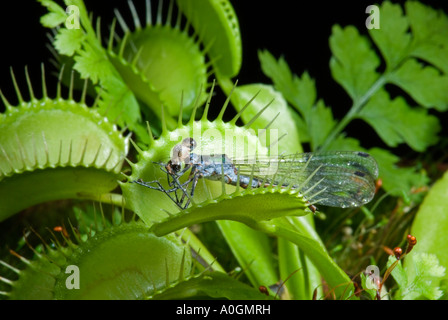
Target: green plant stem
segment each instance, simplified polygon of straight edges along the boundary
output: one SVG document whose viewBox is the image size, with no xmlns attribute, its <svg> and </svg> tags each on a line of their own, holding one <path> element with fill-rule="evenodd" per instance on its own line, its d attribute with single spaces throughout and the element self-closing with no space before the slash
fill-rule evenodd
<svg viewBox="0 0 448 320">
<path fill-rule="evenodd" d="M 352 282 L 345 272 L 336 264 L 328 254 L 317 233 L 308 223 L 303 223 L 305 220 L 294 221 L 296 217 L 283 217 L 266 221 L 260 221 L 251 227 L 274 236 L 282 237 L 296 244 L 307 256 L 316 267 L 324 278 L 331 289 L 331 294 L 337 299 L 357 299 L 353 296 L 354 288 Z"/>
<path fill-rule="evenodd" d="M 336 126 L 327 137 L 323 144 L 321 145 L 320 150 L 326 150 L 333 141 L 344 129 L 357 115 L 370 98 L 381 88 L 384 86 L 388 79 L 388 75 L 389 74 L 385 73 L 376 80 L 375 82 L 364 95 L 354 101 L 350 110 Z"/>
<path fill-rule="evenodd" d="M 83 194 L 78 194 L 79 198 L 87 200 L 91 200 L 96 201 L 107 204 L 123 207 L 130 210 L 130 209 L 126 204 L 126 202 L 124 198 L 121 194 L 111 193 L 104 193 L 99 195 L 95 194 L 87 193 L 81 193 Z"/>
<path fill-rule="evenodd" d="M 257 288 L 260 286 L 268 287 L 276 283 L 279 279 L 276 271 L 275 264 L 267 235 L 261 232 L 254 230 L 239 222 L 228 220 L 218 220 L 217 224 L 223 235 L 233 254 L 241 266 L 252 285 Z M 275 292 L 270 293 L 275 295 Z"/>
<path fill-rule="evenodd" d="M 283 238 L 278 238 L 278 257 L 281 280 L 287 288 L 291 299 L 296 300 L 308 300 L 312 299 L 314 290 L 317 289 L 317 297 L 322 297 L 321 276 L 319 272 L 302 250 L 301 250 L 292 242 Z M 316 232 L 311 231 L 314 227 L 313 215 L 305 215 L 307 216 L 295 217 L 291 217 L 287 220 L 298 230 L 305 229 L 310 229 L 307 233 L 317 241 L 321 242 L 321 241 Z"/>
</svg>

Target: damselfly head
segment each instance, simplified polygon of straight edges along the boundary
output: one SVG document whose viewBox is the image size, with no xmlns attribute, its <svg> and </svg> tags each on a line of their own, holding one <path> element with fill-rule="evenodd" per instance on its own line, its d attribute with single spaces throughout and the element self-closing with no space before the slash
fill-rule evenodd
<svg viewBox="0 0 448 320">
<path fill-rule="evenodd" d="M 173 147 L 171 159 L 168 162 L 165 167 L 168 172 L 172 174 L 176 173 L 181 171 L 184 163 L 189 163 L 191 150 L 196 146 L 196 142 L 191 138 L 186 138 L 179 144 Z"/>
<path fill-rule="evenodd" d="M 196 146 L 196 141 L 192 138 L 185 138 L 181 143 L 174 146 L 172 152 L 172 156 L 169 162 L 167 163 L 166 168 L 169 172 L 180 172 L 183 163 L 190 163 L 190 154 Z"/>
</svg>

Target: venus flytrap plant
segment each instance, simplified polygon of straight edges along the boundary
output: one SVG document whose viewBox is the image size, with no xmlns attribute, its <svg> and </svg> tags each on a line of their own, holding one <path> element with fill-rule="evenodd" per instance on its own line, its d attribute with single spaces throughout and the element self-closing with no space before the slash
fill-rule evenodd
<svg viewBox="0 0 448 320">
<path fill-rule="evenodd" d="M 147 115 L 155 114 L 161 120 L 161 104 L 165 105 L 168 116 L 164 118 L 169 130 L 177 125 L 172 117 L 176 118 L 179 102 L 182 93 L 184 102 L 184 114 L 188 117 L 200 86 L 206 87 L 210 64 L 217 65 L 217 71 L 226 73 L 229 68 L 233 74 L 237 72 L 241 63 L 241 46 L 237 21 L 231 5 L 226 2 L 213 1 L 193 11 L 182 2 L 181 8 L 187 15 L 187 23 L 182 26 L 180 10 L 173 23 L 173 0 L 170 5 L 165 23 L 162 16 L 162 1 L 157 5 L 157 15 L 153 17 L 150 1 L 146 1 L 145 15 L 143 24 L 133 2 L 129 2 L 134 28 L 130 28 L 120 12 L 116 11 L 117 19 L 112 24 L 107 44 L 103 46 L 100 31 L 100 21 L 99 17 L 95 28 L 88 17 L 87 11 L 82 0 L 65 1 L 65 5 L 76 5 L 80 11 L 81 29 L 75 30 L 59 28 L 54 39 L 54 47 L 64 62 L 68 58 L 74 62 L 73 68 L 84 78 L 89 77 L 94 84 L 100 84 L 104 93 L 99 105 L 102 110 L 107 110 L 107 117 L 121 125 L 126 125 L 137 134 L 139 138 L 148 143 L 146 132 L 141 124 L 140 108 Z M 44 26 L 53 28 L 65 22 L 66 17 L 62 8 L 53 1 L 40 1 L 51 11 L 41 19 Z M 195 25 L 203 24 L 194 29 L 195 35 L 189 36 L 189 25 Z M 123 36 L 118 35 L 117 20 L 122 30 Z M 230 55 L 223 55 L 222 50 L 229 50 Z M 158 121 L 151 124 L 158 130 Z M 140 107 L 136 99 L 144 102 Z M 206 63 L 206 56 L 211 61 Z M 201 102 L 204 97 L 202 93 Z"/>
<path fill-rule="evenodd" d="M 59 200 L 72 196 L 121 206 L 139 216 L 139 221 L 95 229 L 93 234 L 80 237 L 75 230 L 76 243 L 66 238 L 67 246 L 45 247 L 47 255 L 35 250 L 35 260 L 21 260 L 30 267 L 22 270 L 4 262 L 1 265 L 18 275 L 18 280 L 1 279 L 9 287 L 0 291 L 11 298 L 25 298 L 25 290 L 44 283 L 55 295 L 47 298 L 264 298 L 258 290 L 258 286 L 267 286 L 271 299 L 276 293 L 275 284 L 284 284 L 286 293 L 280 297 L 311 299 L 316 288 L 322 288 L 322 278 L 329 288 L 321 291 L 317 297 L 356 298 L 354 284 L 329 254 L 314 226 L 309 200 L 315 192 L 301 192 L 300 188 L 270 182 L 265 187 L 242 187 L 237 183 L 244 177 L 238 174 L 236 186 L 225 183 L 225 175 L 215 181 L 198 179 L 194 194 L 184 193 L 191 204 L 182 210 L 175 203 L 168 174 L 162 170 L 185 138 L 194 138 L 198 155 L 225 154 L 233 158 L 254 150 L 260 155 L 303 152 L 302 143 L 309 142 L 312 150 L 362 150 L 359 140 L 346 137 L 343 132 L 348 123 L 359 117 L 371 125 L 390 148 L 403 143 L 420 152 L 436 142 L 440 122 L 424 108 L 434 107 L 442 112 L 448 105 L 444 89 L 446 78 L 445 35 L 422 25 L 428 25 L 427 18 L 440 28 L 445 26 L 446 16 L 414 2 L 406 4 L 406 17 L 399 6 L 386 2 L 381 7 L 384 22 L 381 30 L 370 30 L 372 40 L 378 47 L 386 69 L 378 71 L 382 59 L 372 49 L 372 43 L 353 27 L 334 27 L 329 43 L 334 55 L 330 63 L 333 76 L 353 100 L 353 106 L 341 122 L 333 118 L 332 110 L 318 99 L 314 80 L 305 72 L 300 78 L 294 75 L 281 57 L 278 61 L 266 51 L 259 53 L 262 69 L 273 81 L 273 86 L 261 84 L 235 85 L 231 78 L 237 76 L 241 67 L 241 38 L 237 18 L 229 1 L 206 0 L 199 7 L 194 0 L 170 2 L 165 20 L 160 1 L 153 16 L 152 6 L 147 0 L 143 19 L 139 9 L 129 0 L 132 23 L 125 22 L 129 13 L 117 12 L 105 41 L 101 35 L 101 19 L 92 19 L 82 0 L 66 0 L 65 5 L 76 5 L 80 13 L 80 29 L 65 29 L 66 11 L 53 0 L 38 1 L 50 11 L 40 20 L 45 27 L 55 28 L 53 44 L 60 62 L 65 61 L 81 79 L 90 79 L 81 94 L 84 97 L 93 91 L 102 92 L 92 108 L 72 102 L 73 80 L 70 81 L 69 100 L 43 98 L 45 112 L 70 111 L 72 116 L 82 112 L 97 112 L 103 120 L 90 130 L 95 137 L 105 132 L 101 122 L 106 118 L 134 134 L 128 151 L 128 140 L 118 134 L 123 143 L 119 159 L 121 162 L 111 169 L 113 178 L 110 186 L 97 176 L 81 175 L 80 188 L 74 194 L 60 194 Z M 59 159 L 68 152 L 68 159 L 81 159 L 71 165 L 73 172 L 84 165 L 97 172 L 96 162 L 103 147 L 90 149 L 90 140 L 79 146 L 69 142 L 69 151 L 43 140 L 43 155 L 34 151 L 32 141 L 19 135 L 15 146 L 11 135 L 6 142 L 11 145 L 3 153 L 11 158 L 0 158 L 0 168 L 7 178 L 20 175 L 25 167 L 38 180 L 26 179 L 16 189 L 35 190 L 28 182 L 39 180 L 40 169 L 49 176 L 49 167 L 64 167 L 61 161 L 52 161 L 50 150 L 58 150 Z M 203 243 L 187 228 L 198 224 L 207 229 L 207 222 L 215 222 L 252 287 L 223 273 L 227 269 L 219 264 L 220 257 L 212 257 L 205 238 Z M 398 158 L 387 150 L 375 148 L 369 150 L 378 159 L 385 190 L 397 196 L 402 189 L 407 192 L 419 175 L 413 169 L 399 169 L 393 165 Z M 88 270 L 87 282 L 92 284 L 89 291 L 68 292 L 63 287 L 63 268 L 69 262 Z M 49 125 L 56 129 L 49 135 L 75 141 L 67 136 L 66 128 L 51 116 L 41 126 L 30 126 L 22 121 L 9 122 L 0 116 L 0 128 L 22 123 L 34 135 Z M 215 119 L 209 120 L 215 83 L 209 88 L 209 75 L 214 77 L 228 97 Z M 424 106 L 411 108 L 403 97 L 391 99 L 385 84 L 393 84 L 408 92 L 415 102 Z M 118 276 L 110 281 L 98 282 L 92 266 L 99 263 L 109 272 Z M 126 286 L 120 284 L 125 268 L 138 269 L 145 277 L 131 276 Z M 230 121 L 222 121 L 230 102 L 239 113 Z M 407 130 L 411 125 L 430 128 L 423 137 Z M 156 181 L 165 192 L 144 187 L 135 182 Z M 96 194 L 82 185 L 93 180 Z M 37 202 L 25 203 L 11 211 L 8 215 Z M 270 237 L 278 239 L 278 249 L 272 249 Z M 120 176 L 117 171 L 126 156 L 126 166 Z M 34 282 L 26 274 L 40 270 Z M 429 84 L 434 90 L 430 95 L 422 88 Z M 421 66 L 415 57 L 426 60 L 429 65 Z M 24 120 L 33 113 L 23 107 Z M 2 95 L 8 112 L 14 109 Z M 254 171 L 246 173 L 252 182 L 256 177 Z M 179 184 L 186 181 L 188 174 L 179 177 Z M 56 183 L 47 193 L 61 189 Z M 80 122 L 78 131 L 85 130 L 85 122 Z M 31 102 L 37 104 L 30 85 Z M 123 261 L 114 262 L 114 256 L 121 256 Z M 42 196 L 42 201 L 57 199 Z M 15 85 L 22 105 L 19 86 Z M 58 262 L 50 269 L 50 262 Z"/>
<path fill-rule="evenodd" d="M 255 217 L 253 216 L 248 220 L 247 221 L 248 217 L 245 218 L 244 215 L 239 215 L 241 216 L 236 215 L 236 219 L 239 221 L 244 221 L 247 223 L 252 223 L 251 220 L 253 220 L 255 218 L 260 221 L 269 217 L 270 218 L 274 217 L 271 214 L 266 217 L 261 216 L 259 217 Z M 192 223 L 192 221 L 195 222 L 196 220 L 190 218 L 192 217 L 187 217 L 189 221 L 183 223 L 187 223 L 185 224 L 188 225 Z M 218 216 L 214 215 L 215 216 L 207 217 L 205 219 L 214 220 L 220 217 L 218 214 Z M 220 211 L 224 213 L 224 217 L 227 217 L 230 210 L 221 210 L 223 211 Z M 146 218 L 147 223 L 151 224 L 153 222 L 147 219 Z M 175 217 L 174 221 L 178 221 L 180 219 L 177 217 Z M 151 216 L 151 219 L 153 219 L 157 218 L 157 216 Z M 136 169 L 136 167 L 134 166 L 133 165 L 134 172 L 139 171 L 134 169 Z M 256 193 L 261 193 L 259 192 L 263 190 L 255 190 Z M 255 122 L 257 118 L 255 117 L 253 118 L 253 122 Z M 123 51 L 124 45 L 123 45 L 120 50 L 121 51 Z M 143 210 L 137 210 L 137 212 L 143 212 Z M 201 215 L 197 214 L 196 217 L 200 217 Z M 159 141 L 163 143 L 163 139 Z M 165 126 L 166 128 L 166 124 L 164 125 L 162 125 L 162 127 Z M 137 203 L 137 201 L 134 201 L 134 203 Z M 258 113 L 257 117 L 260 115 Z M 191 119 L 193 120 L 193 116 Z M 121 23 L 122 25 L 124 24 L 122 23 Z M 165 148 L 164 148 L 165 150 L 167 149 Z M 131 9 L 132 11 L 132 6 Z M 137 22 L 136 25 L 137 27 Z M 348 279 L 343 279 L 346 280 Z"/>
<path fill-rule="evenodd" d="M 238 20 L 230 2 L 213 0 L 204 2 L 201 6 L 197 6 L 194 2 L 189 0 L 185 1 L 177 0 L 178 6 L 200 35 L 205 45 L 210 47 L 209 54 L 212 63 L 216 73 L 225 77 L 234 77 L 239 73 L 242 62 L 242 49 L 241 38 Z"/>
<path fill-rule="evenodd" d="M 106 105 L 107 116 L 114 115 L 114 111 L 110 111 L 119 100 L 115 100 L 114 96 L 110 96 L 110 81 L 114 81 L 119 85 L 119 78 L 116 72 L 111 69 L 109 64 L 105 58 L 103 50 L 98 45 L 99 35 L 94 33 L 93 29 L 87 21 L 87 15 L 84 7 L 81 2 L 76 2 L 75 5 L 80 5 L 81 9 L 81 18 L 84 22 L 81 32 L 70 33 L 66 30 L 62 29 L 55 37 L 55 44 L 56 48 L 60 53 L 69 55 L 78 52 L 74 59 L 75 62 L 74 69 L 79 71 L 82 77 L 91 76 L 93 85 L 94 85 L 108 73 L 107 79 L 103 79 L 102 86 L 105 93 L 105 99 L 99 100 L 102 106 Z M 43 4 L 49 7 L 52 13 L 46 16 L 42 21 L 45 25 L 53 27 L 63 22 L 62 16 L 59 8 L 49 1 L 44 1 Z M 101 63 L 97 66 L 93 66 L 91 58 L 95 59 Z M 107 197 L 99 197 L 96 199 L 107 202 Z M 120 87 L 118 85 L 117 96 L 124 96 L 120 92 Z M 170 151 L 169 146 L 164 146 L 163 151 Z M 158 139 L 159 144 L 162 144 L 163 140 Z M 75 42 L 73 35 L 78 39 Z M 155 220 L 155 215 L 150 217 Z M 69 86 L 73 87 L 73 81 Z M 194 114 L 190 119 L 194 120 Z M 130 207 L 134 207 L 131 202 Z M 86 90 L 83 94 L 85 97 Z M 120 48 L 124 49 L 124 45 Z M 92 55 L 90 57 L 87 52 Z M 97 31 L 99 30 L 97 25 Z"/>
</svg>

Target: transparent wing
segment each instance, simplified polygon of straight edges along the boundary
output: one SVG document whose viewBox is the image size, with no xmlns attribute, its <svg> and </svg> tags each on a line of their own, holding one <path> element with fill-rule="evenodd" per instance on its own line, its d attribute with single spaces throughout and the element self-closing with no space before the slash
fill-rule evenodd
<svg viewBox="0 0 448 320">
<path fill-rule="evenodd" d="M 311 203 L 337 207 L 358 207 L 368 202 L 373 198 L 375 191 L 375 181 L 378 175 L 378 167 L 376 161 L 369 154 L 362 152 L 349 152 L 339 151 L 324 153 L 308 153 L 280 156 L 276 158 L 254 159 L 235 159 L 233 162 L 239 173 L 248 176 L 252 175 L 268 184 L 297 188 Z"/>
</svg>

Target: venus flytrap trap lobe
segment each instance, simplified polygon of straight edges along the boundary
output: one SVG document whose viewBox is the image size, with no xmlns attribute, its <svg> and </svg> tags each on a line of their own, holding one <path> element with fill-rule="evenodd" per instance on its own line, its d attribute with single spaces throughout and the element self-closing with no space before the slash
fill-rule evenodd
<svg viewBox="0 0 448 320">
<path fill-rule="evenodd" d="M 35 258 L 29 259 L 15 253 L 12 253 L 25 264 L 25 268 L 19 270 L 0 260 L 0 264 L 14 272 L 18 278 L 11 280 L 0 277 L 0 280 L 11 288 L 2 294 L 10 299 L 146 299 L 167 289 L 177 283 L 182 282 L 191 277 L 192 267 L 192 259 L 187 246 L 176 236 L 158 237 L 148 231 L 148 227 L 133 218 L 129 221 L 125 221 L 126 217 L 123 209 L 120 223 L 115 223 L 106 218 L 101 210 L 102 219 L 95 219 L 95 225 L 83 226 L 77 220 L 78 228 L 70 223 L 71 231 L 67 231 L 67 236 L 61 233 L 62 241 L 53 234 L 50 238 L 51 245 L 43 243 L 43 251 L 38 251 L 29 244 Z M 80 284 L 79 289 L 69 289 L 66 284 L 67 278 L 66 269 L 70 266 L 78 267 Z M 90 231 L 86 234 L 80 233 L 82 229 Z M 41 240 L 43 236 L 37 235 Z"/>
<path fill-rule="evenodd" d="M 153 22 L 150 2 L 146 0 L 146 25 L 142 26 L 133 2 L 128 1 L 134 21 L 134 30 L 130 29 L 119 11 L 115 10 L 119 24 L 123 30 L 124 36 L 120 39 L 115 30 L 115 20 L 112 26 L 107 51 L 112 63 L 135 94 L 141 100 L 161 119 L 161 112 L 160 106 L 164 105 L 169 116 L 164 119 L 170 130 L 176 125 L 170 117 L 178 114 L 178 102 L 182 91 L 184 104 L 183 112 L 187 115 L 191 112 L 195 102 L 198 87 L 207 85 L 208 66 L 205 60 L 206 49 L 201 51 L 199 39 L 195 41 L 193 36 L 188 35 L 189 22 L 181 29 L 181 15 L 180 11 L 172 27 L 172 15 L 173 1 L 170 2 L 169 13 L 165 22 L 162 22 L 161 10 L 163 2 L 159 0 L 156 21 Z M 113 42 L 118 36 L 117 45 L 113 49 Z M 202 104 L 205 95 L 200 98 Z"/>
<path fill-rule="evenodd" d="M 198 136 L 197 143 L 204 148 L 208 148 L 212 147 L 211 142 L 215 145 L 225 146 L 226 134 L 230 133 L 236 136 L 243 138 L 244 143 L 238 146 L 233 150 L 234 154 L 242 154 L 249 143 L 253 146 L 252 150 L 259 150 L 259 152 L 266 152 L 266 149 L 260 145 L 256 136 L 240 127 L 236 126 L 233 122 L 225 123 L 219 118 L 213 122 L 207 121 L 207 112 L 204 113 L 200 121 L 194 121 L 194 110 L 190 120 L 185 126 L 180 120 L 177 128 L 173 131 L 165 130 L 157 140 L 151 138 L 152 144 L 147 151 L 139 150 L 140 156 L 140 160 L 135 164 L 131 164 L 132 168 L 132 175 L 128 177 L 128 181 L 136 181 L 141 178 L 144 181 L 153 181 L 159 179 L 165 189 L 170 189 L 169 185 L 167 186 L 166 172 L 160 171 L 160 165 L 154 164 L 161 162 L 165 159 L 169 158 L 172 149 L 182 137 L 193 137 Z M 241 192 L 221 184 L 206 184 L 199 183 L 197 187 L 196 200 L 193 206 L 197 205 L 201 206 L 207 203 L 217 203 L 220 197 L 223 199 L 232 193 L 236 196 L 241 196 Z M 145 202 L 152 197 L 153 206 L 160 204 L 162 209 L 172 212 L 173 214 L 179 210 L 174 203 L 167 203 L 165 198 L 161 198 L 158 192 L 152 192 L 137 185 L 129 184 L 122 184 L 124 195 L 134 198 L 138 193 L 140 198 L 145 198 L 138 201 L 130 201 L 131 205 L 139 202 Z M 152 224 L 156 220 L 154 216 L 148 223 Z M 129 188 L 135 191 L 128 195 Z M 211 98 L 211 92 L 208 97 Z M 138 212 L 144 208 L 143 206 Z M 162 127 L 167 127 L 162 124 Z M 161 212 L 163 218 L 164 214 Z"/>
<path fill-rule="evenodd" d="M 215 70 L 219 78 L 230 78 L 238 75 L 242 64 L 242 47 L 240 30 L 237 16 L 230 2 L 217 0 L 207 1 L 203 2 L 200 6 L 194 5 L 195 1 L 185 0 L 177 0 L 176 2 L 187 19 L 198 32 L 203 40 L 204 45 L 209 48 L 208 54 Z"/>
<path fill-rule="evenodd" d="M 36 98 L 27 70 L 26 76 L 31 101 L 24 100 L 11 70 L 11 74 L 19 102 L 17 106 L 12 106 L 1 93 L 1 97 L 6 107 L 6 112 L 0 116 L 0 197 L 2 220 L 19 211 L 35 204 L 58 199 L 95 198 L 100 194 L 109 192 L 116 187 L 123 160 L 128 151 L 128 138 L 123 137 L 120 131 L 98 112 L 97 106 L 86 107 L 84 90 L 80 102 L 73 100 L 73 93 L 71 88 L 66 99 L 61 96 L 60 81 L 57 88 L 57 95 L 55 99 L 48 98 L 44 69 L 42 65 L 42 99 Z"/>
</svg>

